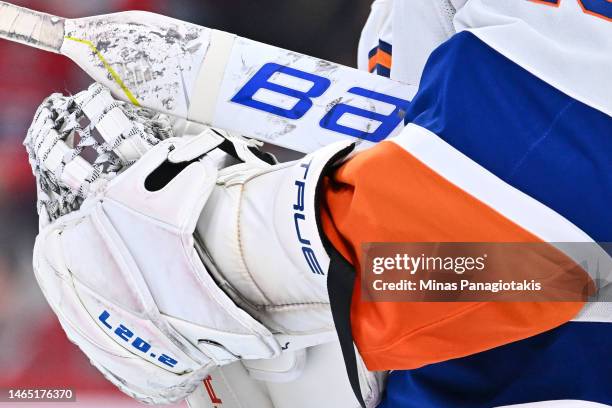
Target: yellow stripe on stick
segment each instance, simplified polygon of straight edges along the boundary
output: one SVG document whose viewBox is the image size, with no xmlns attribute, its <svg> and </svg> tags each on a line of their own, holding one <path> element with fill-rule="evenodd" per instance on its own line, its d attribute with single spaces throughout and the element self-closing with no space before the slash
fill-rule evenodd
<svg viewBox="0 0 612 408">
<path fill-rule="evenodd" d="M 136 98 L 125 84 L 121 78 L 118 74 L 110 65 L 92 42 L 85 40 L 69 36 L 65 36 L 66 39 L 70 40 L 87 45 L 97 56 L 102 62 L 107 70 L 126 95 L 130 102 L 137 106 L 141 106 Z"/>
</svg>

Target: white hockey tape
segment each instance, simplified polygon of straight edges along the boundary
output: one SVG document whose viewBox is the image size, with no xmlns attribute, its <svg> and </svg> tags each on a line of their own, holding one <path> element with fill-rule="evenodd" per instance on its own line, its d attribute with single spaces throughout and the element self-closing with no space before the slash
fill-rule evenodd
<svg viewBox="0 0 612 408">
<path fill-rule="evenodd" d="M 212 30 L 210 38 L 210 45 L 197 77 L 188 114 L 188 119 L 205 124 L 211 124 L 213 123 L 218 97 L 228 61 L 231 53 L 236 36 L 229 33 L 217 30 Z"/>
<path fill-rule="evenodd" d="M 4 38 L 42 49 L 48 51 L 58 53 L 63 42 L 64 32 L 64 19 L 59 17 L 34 11 L 5 2 L 0 2 L 0 38 Z"/>
</svg>

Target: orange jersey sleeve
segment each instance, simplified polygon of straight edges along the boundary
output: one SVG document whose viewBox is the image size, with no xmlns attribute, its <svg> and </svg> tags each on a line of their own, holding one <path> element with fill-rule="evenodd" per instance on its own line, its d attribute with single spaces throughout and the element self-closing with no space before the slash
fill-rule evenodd
<svg viewBox="0 0 612 408">
<path fill-rule="evenodd" d="M 370 370 L 410 369 L 479 352 L 546 331 L 571 319 L 583 307 L 581 302 L 530 303 L 526 302 L 410 302 L 364 302 L 360 297 L 359 277 L 361 273 L 360 248 L 363 242 L 539 242 L 540 238 L 445 178 L 395 142 L 383 142 L 378 145 L 353 157 L 325 181 L 324 207 L 321 214 L 322 226 L 327 237 L 344 258 L 354 266 L 357 276 L 354 287 L 351 310 L 352 334 L 362 357 Z"/>
</svg>

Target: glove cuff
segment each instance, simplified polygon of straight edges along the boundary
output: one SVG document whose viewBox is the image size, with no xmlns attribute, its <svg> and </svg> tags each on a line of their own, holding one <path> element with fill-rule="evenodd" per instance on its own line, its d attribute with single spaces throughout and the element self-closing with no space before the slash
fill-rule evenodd
<svg viewBox="0 0 612 408">
<path fill-rule="evenodd" d="M 203 256 L 218 283 L 239 306 L 250 313 L 272 331 L 279 333 L 306 335 L 333 330 L 326 283 L 329 261 L 319 223 L 318 191 L 322 177 L 332 165 L 348 155 L 355 146 L 347 141 L 325 147 L 294 162 L 262 168 L 245 163 L 227 168 L 220 172 L 216 187 L 213 191 L 198 222 L 196 234 L 201 242 Z"/>
</svg>

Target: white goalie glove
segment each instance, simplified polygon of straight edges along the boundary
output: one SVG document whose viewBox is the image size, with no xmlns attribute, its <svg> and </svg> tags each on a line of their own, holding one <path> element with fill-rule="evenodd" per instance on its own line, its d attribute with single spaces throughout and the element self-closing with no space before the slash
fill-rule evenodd
<svg viewBox="0 0 612 408">
<path fill-rule="evenodd" d="M 275 368 L 257 361 L 273 359 L 336 339 L 325 282 L 328 260 L 318 231 L 315 204 L 316 186 L 325 168 L 351 149 L 348 143 L 331 146 L 296 163 L 277 165 L 256 150 L 250 141 L 208 128 L 195 137 L 175 138 L 168 118 L 113 100 L 107 89 L 97 84 L 71 98 L 53 94 L 39 109 L 25 142 L 38 183 L 40 230 L 34 249 L 34 271 L 44 294 L 69 337 L 108 379 L 129 395 L 149 403 L 177 402 L 190 394 L 213 369 L 242 359 L 249 373 L 262 380 L 273 379 Z M 362 389 L 369 407 L 378 401 L 381 378 L 364 370 Z M 232 154 L 241 163 L 218 171 L 219 152 Z M 350 394 L 346 407 L 357 407 Z M 346 378 L 339 381 L 347 388 Z"/>
<path fill-rule="evenodd" d="M 217 171 L 213 163 L 197 159 L 204 151 L 195 151 L 189 140 L 171 138 L 158 143 L 155 133 L 127 117 L 126 106 L 115 102 L 105 88 L 95 87 L 72 98 L 52 97 L 39 109 L 26 142 L 38 180 L 42 226 L 34 249 L 34 269 L 41 288 L 69 337 L 110 380 L 130 395 L 149 402 L 171 402 L 184 398 L 205 376 L 212 367 L 242 358 L 270 358 L 279 354 L 280 347 L 266 328 L 239 308 L 220 290 L 206 271 L 194 249 L 193 234 L 198 216 L 214 185 Z M 86 146 L 93 147 L 100 154 L 92 166 L 81 156 Z M 116 174 L 148 149 L 150 153 L 130 167 Z M 80 129 L 83 112 L 94 126 Z M 98 143 L 92 135 L 95 126 L 104 141 Z M 75 133 L 81 139 L 74 145 Z"/>
</svg>

